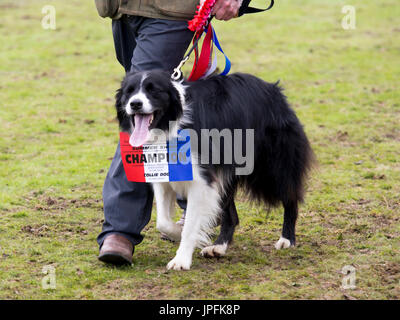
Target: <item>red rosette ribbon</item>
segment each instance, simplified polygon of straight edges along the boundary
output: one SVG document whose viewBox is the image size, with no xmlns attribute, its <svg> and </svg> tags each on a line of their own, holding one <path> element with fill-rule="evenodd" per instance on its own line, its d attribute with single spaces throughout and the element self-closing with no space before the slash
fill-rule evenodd
<svg viewBox="0 0 400 320">
<path fill-rule="evenodd" d="M 203 31 L 211 14 L 211 12 L 216 2 L 216 0 L 205 0 L 203 4 L 197 6 L 197 10 L 195 15 L 193 19 L 188 22 L 188 27 L 191 31 L 195 32 Z"/>
</svg>

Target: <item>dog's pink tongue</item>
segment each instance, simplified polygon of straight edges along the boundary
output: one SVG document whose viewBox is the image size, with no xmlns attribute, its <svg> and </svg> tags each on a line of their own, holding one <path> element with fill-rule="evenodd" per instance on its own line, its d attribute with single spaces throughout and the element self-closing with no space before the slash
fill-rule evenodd
<svg viewBox="0 0 400 320">
<path fill-rule="evenodd" d="M 133 147 L 136 147 L 141 146 L 147 141 L 148 137 L 151 115 L 136 114 L 134 117 L 135 125 L 134 130 L 130 137 L 129 142 Z"/>
</svg>

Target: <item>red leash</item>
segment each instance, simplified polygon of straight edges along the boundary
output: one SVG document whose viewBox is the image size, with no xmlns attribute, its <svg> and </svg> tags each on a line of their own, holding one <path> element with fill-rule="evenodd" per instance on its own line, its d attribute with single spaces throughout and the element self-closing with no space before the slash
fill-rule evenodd
<svg viewBox="0 0 400 320">
<path fill-rule="evenodd" d="M 189 81 L 195 81 L 202 77 L 207 71 L 209 69 L 211 60 L 212 52 L 212 44 L 213 34 L 211 24 L 207 31 L 206 36 L 203 43 L 201 53 L 199 58 L 195 60 L 195 62 L 191 73 L 189 77 L 188 78 Z M 195 51 L 197 50 L 196 48 Z"/>
</svg>

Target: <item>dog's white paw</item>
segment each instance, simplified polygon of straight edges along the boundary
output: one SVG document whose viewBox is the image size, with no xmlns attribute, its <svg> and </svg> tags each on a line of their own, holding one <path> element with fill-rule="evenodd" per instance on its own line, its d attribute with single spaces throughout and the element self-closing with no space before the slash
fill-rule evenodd
<svg viewBox="0 0 400 320">
<path fill-rule="evenodd" d="M 172 223 L 172 224 L 158 226 L 157 228 L 161 233 L 164 238 L 175 242 L 179 242 L 181 239 L 181 235 L 183 226 Z"/>
<path fill-rule="evenodd" d="M 225 255 L 228 247 L 228 244 L 226 243 L 222 244 L 209 246 L 206 247 L 201 250 L 201 256 L 209 258 L 218 257 L 216 258 L 221 257 Z"/>
<path fill-rule="evenodd" d="M 172 270 L 171 269 L 180 271 L 181 270 L 190 270 L 191 262 L 190 260 L 181 258 L 177 256 L 175 256 L 175 258 L 170 261 L 167 265 L 167 269 L 170 270 Z"/>
<path fill-rule="evenodd" d="M 290 240 L 289 240 L 285 238 L 281 237 L 275 244 L 275 249 L 279 250 L 282 249 L 288 248 L 292 246 L 291 245 Z"/>
</svg>

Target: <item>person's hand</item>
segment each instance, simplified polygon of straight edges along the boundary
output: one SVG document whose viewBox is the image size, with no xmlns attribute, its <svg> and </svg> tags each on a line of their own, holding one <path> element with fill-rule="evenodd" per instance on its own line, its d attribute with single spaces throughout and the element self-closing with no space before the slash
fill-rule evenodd
<svg viewBox="0 0 400 320">
<path fill-rule="evenodd" d="M 238 16 L 239 11 L 242 1 L 243 0 L 217 0 L 214 6 L 212 11 L 212 15 L 215 15 L 215 18 L 219 20 L 225 20 L 225 21 L 229 20 Z"/>
</svg>

